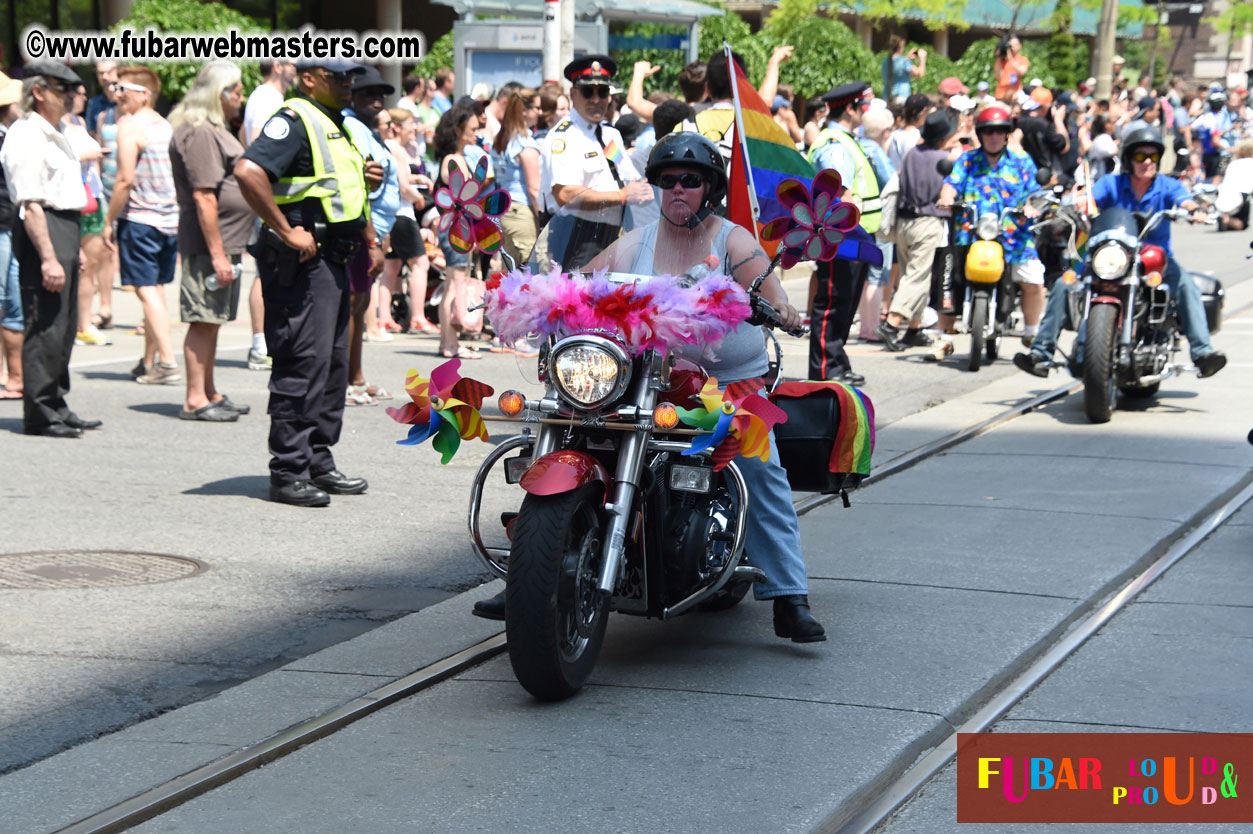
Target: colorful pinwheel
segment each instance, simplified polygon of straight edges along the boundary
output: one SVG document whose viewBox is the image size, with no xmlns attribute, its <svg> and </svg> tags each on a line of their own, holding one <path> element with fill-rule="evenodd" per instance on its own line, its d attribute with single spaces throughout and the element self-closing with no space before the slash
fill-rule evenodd
<svg viewBox="0 0 1253 834">
<path fill-rule="evenodd" d="M 770 451 L 769 432 L 775 424 L 786 421 L 786 413 L 755 392 L 760 388 L 760 380 L 729 385 L 725 393 L 718 390 L 717 378 L 709 378 L 699 394 L 703 407 L 694 409 L 676 408 L 681 422 L 691 427 L 704 429 L 711 433 L 698 435 L 682 454 L 691 455 L 713 448 L 714 471 L 719 471 L 731 460 L 738 455 L 768 460 Z"/>
<path fill-rule="evenodd" d="M 466 178 L 456 166 L 451 167 L 448 186 L 440 188 L 435 195 L 435 203 L 442 212 L 439 229 L 448 234 L 451 245 L 459 252 L 468 252 L 476 248 L 487 253 L 495 253 L 500 249 L 502 241 L 500 229 L 495 219 L 505 213 L 511 205 L 511 197 L 507 191 L 487 184 L 488 159 L 485 155 L 477 163 L 470 179 Z"/>
<path fill-rule="evenodd" d="M 812 195 L 800 181 L 793 179 L 784 180 L 779 186 L 776 193 L 782 205 L 789 209 L 790 215 L 775 219 L 762 228 L 761 237 L 767 240 L 781 240 L 780 252 L 782 267 L 788 268 L 803 260 L 831 261 L 846 236 L 856 228 L 860 220 L 860 211 L 854 204 L 840 200 L 839 196 L 842 188 L 839 175 L 834 169 L 824 169 L 813 180 Z"/>
<path fill-rule="evenodd" d="M 429 380 L 421 377 L 415 369 L 408 371 L 405 387 L 413 401 L 398 408 L 388 408 L 387 413 L 395 420 L 412 426 L 407 437 L 399 441 L 398 445 L 416 445 L 432 437 L 432 447 L 441 454 L 441 462 L 446 465 L 458 450 L 461 439 L 477 438 L 483 441 L 488 441 L 488 433 L 479 412 L 484 398 L 493 394 L 493 388 L 476 380 L 458 376 L 460 359 L 451 359 L 433 370 Z"/>
</svg>

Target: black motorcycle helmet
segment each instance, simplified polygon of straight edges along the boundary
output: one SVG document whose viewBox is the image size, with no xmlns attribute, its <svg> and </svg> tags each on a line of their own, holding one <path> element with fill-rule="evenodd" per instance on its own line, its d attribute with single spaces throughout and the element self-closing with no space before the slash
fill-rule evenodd
<svg viewBox="0 0 1253 834">
<path fill-rule="evenodd" d="M 1122 158 L 1123 172 L 1130 174 L 1132 167 L 1131 156 L 1136 150 L 1150 145 L 1159 154 L 1164 153 L 1165 147 L 1159 131 L 1154 128 L 1146 126 L 1136 128 L 1130 131 L 1123 137 Z"/>
<path fill-rule="evenodd" d="M 650 184 L 657 185 L 657 179 L 662 170 L 671 167 L 689 168 L 701 173 L 709 184 L 705 197 L 706 207 L 713 208 L 722 202 L 727 192 L 728 182 L 725 165 L 717 146 L 709 139 L 697 132 L 685 131 L 670 134 L 661 138 L 652 149 L 645 171 L 645 175 Z"/>
</svg>

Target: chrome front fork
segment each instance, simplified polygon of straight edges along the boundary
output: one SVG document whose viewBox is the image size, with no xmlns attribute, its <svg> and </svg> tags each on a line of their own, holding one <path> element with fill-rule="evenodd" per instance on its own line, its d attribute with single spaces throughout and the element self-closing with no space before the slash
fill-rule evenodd
<svg viewBox="0 0 1253 834">
<path fill-rule="evenodd" d="M 642 388 L 633 399 L 642 414 L 647 414 L 636 431 L 626 433 L 619 450 L 618 464 L 611 493 L 604 506 L 608 519 L 600 573 L 596 587 L 603 593 L 611 594 L 617 586 L 624 562 L 626 537 L 631 518 L 631 511 L 648 449 L 648 441 L 651 434 L 651 414 L 656 398 L 656 393 L 645 376 L 636 382 Z"/>
</svg>

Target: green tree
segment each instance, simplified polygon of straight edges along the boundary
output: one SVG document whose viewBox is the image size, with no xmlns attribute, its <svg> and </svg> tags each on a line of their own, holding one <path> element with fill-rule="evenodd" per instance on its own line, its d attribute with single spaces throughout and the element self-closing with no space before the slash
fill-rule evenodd
<svg viewBox="0 0 1253 834">
<path fill-rule="evenodd" d="M 865 18 L 874 21 L 901 21 L 908 17 L 913 20 L 920 20 L 929 29 L 933 31 L 947 29 L 962 31 L 968 30 L 971 24 L 964 19 L 967 0 L 862 0 L 856 3 L 846 2 L 839 4 L 851 11 L 856 11 Z"/>
<path fill-rule="evenodd" d="M 1226 61 L 1229 65 L 1232 48 L 1237 40 L 1253 31 L 1253 5 L 1238 0 L 1231 3 L 1221 14 L 1203 19 L 1213 27 L 1215 32 L 1227 33 Z"/>
<path fill-rule="evenodd" d="M 1048 64 L 1058 86 L 1068 89 L 1073 89 L 1080 79 L 1076 78 L 1075 39 L 1071 31 L 1072 21 L 1072 8 L 1070 0 L 1057 0 L 1052 20 L 1053 32 L 1048 41 Z"/>
<path fill-rule="evenodd" d="M 128 27 L 138 33 L 150 28 L 162 33 L 224 32 L 233 28 L 241 32 L 263 33 L 269 30 L 268 26 L 221 3 L 203 3 L 198 0 L 136 0 L 127 15 L 113 26 L 114 31 Z M 149 64 L 160 80 L 163 94 L 172 102 L 179 101 L 205 62 L 167 62 Z M 245 91 L 249 91 L 262 81 L 256 62 L 239 62 Z"/>
<path fill-rule="evenodd" d="M 849 28 L 836 19 L 818 15 L 818 0 L 779 0 L 778 6 L 766 20 L 758 37 L 769 50 L 778 45 L 791 45 L 796 48 L 793 58 L 783 63 L 780 69 L 780 82 L 792 85 L 797 94 L 806 98 L 821 94 L 841 83 L 859 79 L 875 79 L 879 75 L 873 54 Z"/>
<path fill-rule="evenodd" d="M 423 77 L 433 77 L 436 71 L 442 67 L 452 68 L 454 64 L 454 33 L 450 30 L 433 43 L 429 44 L 427 52 L 415 67 L 414 72 Z"/>
</svg>

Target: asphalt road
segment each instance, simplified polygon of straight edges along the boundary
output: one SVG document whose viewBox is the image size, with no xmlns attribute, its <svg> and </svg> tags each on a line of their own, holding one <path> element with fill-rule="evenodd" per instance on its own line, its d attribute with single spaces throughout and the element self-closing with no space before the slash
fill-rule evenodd
<svg viewBox="0 0 1253 834">
<path fill-rule="evenodd" d="M 395 446 L 406 430 L 377 408 L 349 408 L 336 458 L 342 470 L 371 479 L 366 496 L 339 498 L 326 510 L 295 509 L 267 502 L 265 374 L 246 371 L 247 322 L 223 328 L 218 383 L 236 402 L 252 404 L 254 413 L 235 424 L 211 425 L 178 421 L 182 387 L 144 388 L 127 376 L 142 342 L 127 331 L 138 319 L 133 297 L 118 294 L 113 347 L 75 349 L 71 405 L 83 416 L 102 418 L 106 427 L 80 441 L 60 442 L 20 435 L 20 404 L 0 403 L 0 442 L 7 476 L 0 487 L 5 516 L 4 553 L 97 550 L 168 554 L 198 560 L 205 569 L 191 577 L 158 584 L 54 590 L 0 589 L 0 772 L 18 768 L 97 735 L 192 701 L 472 587 L 486 577 L 467 545 L 464 514 L 472 476 L 488 447 L 468 442 L 450 465 L 441 467 L 430 449 Z M 971 375 L 955 361 L 926 365 L 917 350 L 892 355 L 873 345 L 853 345 L 854 367 L 866 375 L 881 427 L 1016 372 L 1006 360 Z M 1252 268 L 1243 258 L 1248 235 L 1180 228 L 1175 246 L 1185 267 L 1210 269 L 1229 285 L 1246 279 Z M 366 345 L 366 375 L 400 393 L 408 367 L 426 372 L 439 362 L 433 337 L 399 337 L 393 342 Z M 498 388 L 527 386 L 513 356 L 491 355 L 461 370 Z M 789 341 L 784 349 L 789 375 L 803 375 L 805 344 Z M 504 489 L 488 492 L 498 509 L 509 509 Z M 803 297 L 804 281 L 789 283 L 793 298 Z"/>
</svg>

